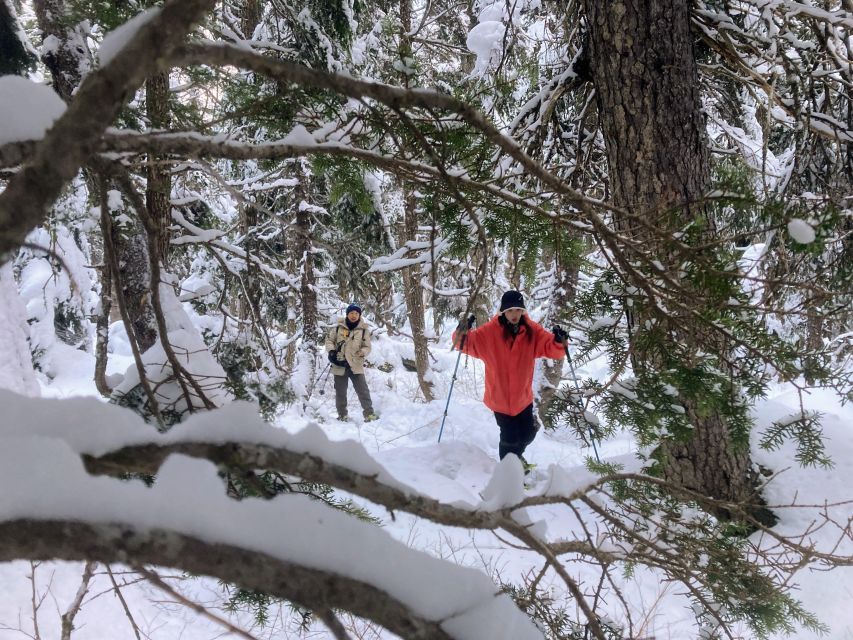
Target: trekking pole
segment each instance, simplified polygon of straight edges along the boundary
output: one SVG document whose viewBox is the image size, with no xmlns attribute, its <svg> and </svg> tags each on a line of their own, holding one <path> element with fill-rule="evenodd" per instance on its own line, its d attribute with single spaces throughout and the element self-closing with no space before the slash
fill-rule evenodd
<svg viewBox="0 0 853 640">
<path fill-rule="evenodd" d="M 456 380 L 459 363 L 460 362 L 465 341 L 467 337 L 467 331 L 463 335 L 459 344 L 459 354 L 457 358 L 445 407 L 438 438 L 438 442 L 440 443 L 447 414 L 454 384 Z M 470 315 L 467 322 L 469 331 L 472 328 L 476 320 L 475 315 Z"/>
<path fill-rule="evenodd" d="M 595 438 L 590 423 L 586 418 L 585 413 L 586 413 L 581 402 L 581 391 L 577 379 L 571 356 L 570 355 L 567 340 L 563 345 L 567 360 L 569 364 L 573 380 L 576 388 L 578 400 L 577 399 L 578 408 L 581 413 L 581 417 L 587 425 L 590 436 L 590 441 L 592 445 L 596 459 L 599 463 L 601 462 L 599 456 L 595 442 Z"/>
<path fill-rule="evenodd" d="M 325 386 L 328 380 L 328 376 L 330 372 L 331 363 L 329 363 L 320 375 L 318 379 L 323 379 L 322 385 L 318 381 L 319 391 L 318 391 L 319 395 L 324 395 L 325 391 Z M 325 373 L 325 380 L 323 377 Z"/>
</svg>

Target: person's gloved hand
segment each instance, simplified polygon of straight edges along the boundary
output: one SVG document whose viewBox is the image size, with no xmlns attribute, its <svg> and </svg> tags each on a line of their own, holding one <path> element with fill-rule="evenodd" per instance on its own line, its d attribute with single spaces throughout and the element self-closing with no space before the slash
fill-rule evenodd
<svg viewBox="0 0 853 640">
<path fill-rule="evenodd" d="M 337 351 L 335 350 L 330 350 L 328 353 L 328 359 L 331 364 L 340 366 L 337 360 Z"/>
<path fill-rule="evenodd" d="M 555 341 L 556 342 L 562 345 L 567 345 L 568 333 L 561 327 L 559 325 L 555 325 L 552 329 Z"/>
<path fill-rule="evenodd" d="M 455 332 L 458 338 L 467 333 L 474 325 L 476 322 L 476 317 L 472 314 L 466 319 L 462 319 L 457 326 Z"/>
</svg>

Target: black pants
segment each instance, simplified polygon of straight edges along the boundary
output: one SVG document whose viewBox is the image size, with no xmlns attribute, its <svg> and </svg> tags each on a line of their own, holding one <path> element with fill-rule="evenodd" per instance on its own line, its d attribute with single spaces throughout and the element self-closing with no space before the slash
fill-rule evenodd
<svg viewBox="0 0 853 640">
<path fill-rule="evenodd" d="M 526 448 L 535 438 L 538 428 L 538 424 L 534 415 L 532 403 L 515 416 L 495 412 L 495 417 L 500 430 L 499 456 L 502 460 L 509 452 L 521 457 Z"/>
</svg>

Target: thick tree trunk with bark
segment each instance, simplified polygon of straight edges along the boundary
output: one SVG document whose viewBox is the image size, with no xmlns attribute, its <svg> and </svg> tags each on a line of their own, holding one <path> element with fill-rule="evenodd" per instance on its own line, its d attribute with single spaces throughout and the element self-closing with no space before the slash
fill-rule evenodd
<svg viewBox="0 0 853 640">
<path fill-rule="evenodd" d="M 146 170 L 147 185 L 146 190 L 146 205 L 149 217 L 157 230 L 158 253 L 164 265 L 168 262 L 170 238 L 169 229 L 171 222 L 171 176 L 169 170 L 157 156 L 149 155 Z M 169 72 L 162 72 L 149 77 L 145 82 L 146 110 L 150 127 L 154 129 L 166 129 L 170 124 L 169 99 Z"/>
<path fill-rule="evenodd" d="M 404 293 L 413 340 L 416 366 L 419 386 L 425 400 L 430 403 L 434 398 L 431 382 L 427 380 L 427 373 L 429 369 L 429 360 L 428 345 L 425 333 L 423 290 L 420 283 L 421 277 L 421 270 L 417 265 L 402 270 Z M 405 208 L 404 231 L 404 240 L 416 240 L 418 226 L 416 202 L 410 187 L 404 185 L 404 204 Z"/>
<path fill-rule="evenodd" d="M 314 251 L 312 239 L 312 233 L 311 214 L 305 200 L 299 200 L 296 213 L 297 249 L 300 259 L 301 278 L 300 283 L 300 295 L 303 313 L 303 338 L 305 342 L 316 346 L 319 340 L 318 319 L 318 306 L 316 284 L 316 276 L 314 268 Z M 309 180 L 308 176 L 303 173 L 303 180 Z M 303 188 L 298 191 L 304 193 Z"/>
<path fill-rule="evenodd" d="M 114 290 L 120 289 L 125 301 L 127 316 L 137 340 L 140 353 L 144 352 L 156 343 L 157 337 L 156 322 L 151 300 L 149 251 L 146 235 L 140 224 L 120 229 L 113 223 L 112 228 L 112 242 L 115 250 L 119 275 L 112 283 Z"/>
<path fill-rule="evenodd" d="M 52 39 L 54 44 L 41 56 L 51 73 L 54 89 L 65 102 L 69 102 L 73 92 L 79 85 L 85 72 L 91 67 L 91 57 L 85 36 L 77 26 L 70 26 L 64 0 L 35 0 L 33 3 L 43 40 Z"/>
<path fill-rule="evenodd" d="M 241 28 L 244 38 L 248 40 L 252 39 L 253 34 L 257 26 L 260 22 L 262 18 L 263 8 L 262 4 L 260 0 L 246 0 L 241 8 Z"/>
<path fill-rule="evenodd" d="M 242 247 L 246 252 L 247 258 L 241 278 L 243 285 L 239 292 L 238 313 L 240 320 L 249 322 L 251 327 L 260 321 L 258 303 L 260 296 L 260 290 L 258 276 L 258 268 L 255 262 L 249 259 L 257 254 L 257 244 L 255 236 L 255 229 L 258 223 L 258 209 L 250 203 L 241 209 L 240 216 L 240 231 L 243 238 Z"/>
<path fill-rule="evenodd" d="M 429 364 L 428 346 L 425 331 L 423 292 L 420 282 L 421 278 L 421 270 L 419 266 L 413 266 L 402 269 L 403 286 L 415 355 L 415 363 L 419 386 L 425 400 L 430 403 L 434 398 L 432 385 L 427 379 Z M 401 244 L 417 239 L 418 225 L 417 203 L 410 185 L 402 184 L 403 195 L 404 217 L 401 236 Z M 409 67 L 412 54 L 411 32 L 412 28 L 412 0 L 400 0 L 401 31 L 400 50 L 401 68 Z M 401 82 L 404 86 L 408 86 L 409 75 L 402 74 Z"/>
<path fill-rule="evenodd" d="M 651 225 L 647 228 L 619 213 L 615 214 L 618 231 L 644 244 L 644 248 L 669 269 L 673 267 L 660 240 L 656 238 L 655 229 L 674 231 L 703 212 L 700 202 L 709 183 L 709 160 L 690 25 L 690 4 L 681 0 L 620 0 L 604 3 L 594 0 L 585 0 L 591 46 L 590 59 L 610 169 L 609 173 L 615 205 L 641 216 Z M 676 442 L 666 447 L 663 468 L 667 479 L 718 499 L 740 501 L 751 498 L 753 490 L 750 456 L 746 447 L 733 447 L 725 420 L 717 414 L 702 415 L 688 398 L 678 397 L 695 430 L 688 442 Z M 725 344 L 700 342 L 700 336 L 708 333 L 683 318 L 669 324 L 668 335 L 697 350 L 726 349 Z M 641 351 L 634 356 L 635 371 L 654 364 Z M 635 327 L 644 326 L 645 312 L 641 309 L 628 321 Z"/>
</svg>

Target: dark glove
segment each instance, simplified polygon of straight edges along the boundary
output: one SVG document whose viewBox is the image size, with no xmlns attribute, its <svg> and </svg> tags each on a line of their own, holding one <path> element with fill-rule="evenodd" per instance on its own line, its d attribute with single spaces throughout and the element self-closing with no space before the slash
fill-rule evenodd
<svg viewBox="0 0 853 640">
<path fill-rule="evenodd" d="M 476 317 L 472 314 L 465 320 L 461 320 L 457 326 L 455 332 L 457 336 L 461 336 L 465 334 L 473 327 L 476 322 Z"/>
<path fill-rule="evenodd" d="M 340 366 L 337 360 L 337 352 L 336 350 L 332 350 L 328 352 L 328 359 L 331 364 Z"/>
<path fill-rule="evenodd" d="M 567 344 L 567 340 L 568 336 L 567 332 L 561 327 L 559 325 L 555 325 L 552 329 L 553 334 L 556 342 L 563 345 Z"/>
</svg>

